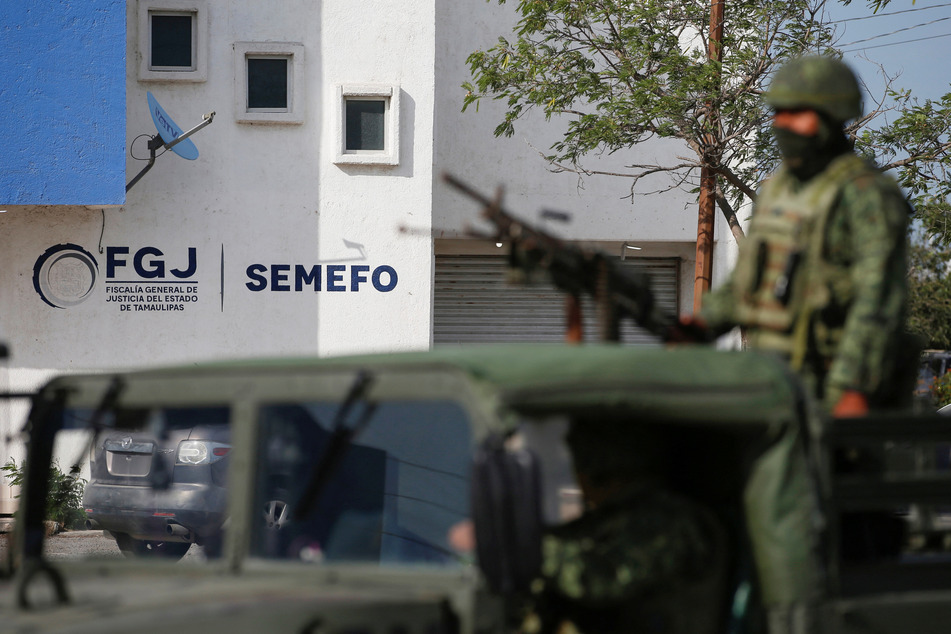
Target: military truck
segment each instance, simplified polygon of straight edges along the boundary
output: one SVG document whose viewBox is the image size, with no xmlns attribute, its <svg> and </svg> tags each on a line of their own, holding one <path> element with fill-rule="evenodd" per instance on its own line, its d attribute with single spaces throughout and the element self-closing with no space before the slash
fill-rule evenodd
<svg viewBox="0 0 951 634">
<path fill-rule="evenodd" d="M 824 420 L 782 362 L 767 355 L 694 346 L 643 348 L 597 345 L 488 346 L 342 358 L 253 360 L 54 378 L 35 395 L 26 427 L 26 480 L 0 591 L 3 632 L 186 632 L 464 633 L 517 631 L 530 615 L 551 531 L 586 517 L 565 435 L 570 426 L 593 424 L 620 438 L 631 429 L 649 428 L 665 442 L 651 445 L 651 464 L 664 471 L 665 484 L 704 508 L 725 531 L 717 549 L 726 571 L 704 602 L 682 605 L 682 614 L 701 614 L 698 632 L 945 632 L 951 622 L 951 557 L 942 539 L 915 534 L 916 514 L 951 512 L 951 473 L 946 469 L 951 430 L 943 416 L 903 414 L 848 421 Z M 130 516 L 152 507 L 162 514 L 149 521 L 177 522 L 169 500 L 180 464 L 167 447 L 204 412 L 229 425 L 226 514 L 220 544 L 178 561 L 107 553 L 83 558 L 55 558 L 44 525 L 50 464 L 81 463 L 86 473 L 118 472 L 153 501 L 128 510 Z M 638 448 L 618 443 L 617 451 L 635 461 Z M 936 456 L 925 468 L 909 458 L 923 453 Z M 681 625 L 654 624 L 662 631 L 684 631 Z"/>
</svg>

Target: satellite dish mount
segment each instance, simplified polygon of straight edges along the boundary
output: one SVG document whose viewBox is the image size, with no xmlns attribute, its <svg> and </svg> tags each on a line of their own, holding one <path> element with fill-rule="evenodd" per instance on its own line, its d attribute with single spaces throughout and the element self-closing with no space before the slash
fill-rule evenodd
<svg viewBox="0 0 951 634">
<path fill-rule="evenodd" d="M 204 115 L 202 122 L 187 131 L 182 131 L 158 103 L 150 91 L 146 93 L 153 121 L 159 133 L 151 137 L 147 146 L 150 152 L 148 163 L 126 186 L 126 193 L 153 167 L 156 157 L 156 152 L 161 148 L 171 150 L 183 158 L 190 160 L 198 159 L 198 149 L 189 137 L 212 122 L 215 115 L 214 111 Z"/>
</svg>

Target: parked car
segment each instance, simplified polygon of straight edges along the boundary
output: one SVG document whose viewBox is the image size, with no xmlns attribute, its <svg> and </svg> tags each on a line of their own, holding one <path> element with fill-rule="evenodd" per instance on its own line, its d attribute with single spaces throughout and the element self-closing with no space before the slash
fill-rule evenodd
<svg viewBox="0 0 951 634">
<path fill-rule="evenodd" d="M 208 552 L 215 553 L 219 550 L 222 530 L 227 518 L 227 476 L 230 448 L 229 410 L 225 407 L 161 407 L 126 411 L 121 414 L 131 420 L 122 421 L 125 431 L 113 431 L 116 421 L 103 425 L 111 432 L 99 434 L 90 453 L 90 479 L 85 488 L 83 504 L 87 517 L 86 528 L 106 530 L 113 536 L 120 550 L 128 556 L 156 556 L 177 559 L 183 557 L 193 542 L 205 546 Z"/>
</svg>

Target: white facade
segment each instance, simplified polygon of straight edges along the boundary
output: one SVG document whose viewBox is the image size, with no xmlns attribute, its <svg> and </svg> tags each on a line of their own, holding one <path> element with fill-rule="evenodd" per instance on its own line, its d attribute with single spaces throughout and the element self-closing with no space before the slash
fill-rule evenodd
<svg viewBox="0 0 951 634">
<path fill-rule="evenodd" d="M 639 182 L 633 201 L 630 197 L 630 184 L 626 179 L 609 176 L 588 176 L 582 181 L 572 173 L 553 174 L 541 156 L 558 138 L 567 121 L 547 120 L 537 111 L 519 121 L 511 138 L 496 138 L 492 131 L 503 118 L 503 103 L 486 100 L 462 113 L 463 84 L 470 76 L 466 58 L 471 52 L 493 46 L 516 22 L 514 2 L 501 5 L 473 0 L 465 2 L 437 2 L 435 97 L 436 136 L 435 140 L 436 182 L 433 192 L 433 231 L 436 253 L 491 254 L 494 246 L 483 242 L 458 241 L 468 226 L 476 226 L 477 206 L 437 180 L 442 172 L 450 172 L 489 196 L 500 186 L 504 187 L 504 203 L 509 210 L 563 237 L 579 240 L 613 254 L 619 253 L 624 242 L 641 247 L 637 254 L 644 257 L 672 257 L 680 259 L 680 310 L 692 311 L 698 210 L 696 195 L 680 190 L 650 193 L 671 187 L 668 177 L 660 175 Z M 607 169 L 638 162 L 677 163 L 676 157 L 690 154 L 680 143 L 657 141 L 600 161 L 591 159 L 589 166 Z M 715 240 L 728 248 L 714 250 L 714 284 L 720 281 L 731 268 L 736 244 L 723 218 L 717 214 Z M 538 213 L 542 208 L 569 212 L 573 220 L 568 224 L 539 220 Z"/>
<path fill-rule="evenodd" d="M 183 130 L 215 111 L 214 122 L 192 137 L 201 154 L 192 162 L 167 152 L 131 190 L 122 207 L 9 207 L 0 217 L 0 326 L 12 352 L 0 379 L 8 390 L 33 389 L 48 373 L 267 355 L 304 355 L 427 348 L 431 344 L 434 253 L 491 253 L 495 245 L 459 240 L 478 207 L 442 185 L 439 175 L 448 170 L 487 193 L 504 184 L 507 206 L 529 218 L 544 207 L 572 212 L 574 221 L 553 231 L 615 250 L 625 241 L 641 246 L 643 256 L 681 258 L 681 311 L 692 309 L 696 197 L 679 191 L 625 199 L 629 185 L 619 178 L 587 178 L 582 189 L 574 175 L 550 173 L 539 155 L 558 135 L 558 123 L 528 118 L 512 139 L 496 139 L 491 133 L 501 116 L 498 103 L 461 113 L 467 54 L 492 43 L 514 19 L 514 6 L 475 0 L 433 0 L 407 3 L 394 0 L 290 0 L 279 3 L 246 0 L 129 0 L 127 7 L 127 143 L 137 157 L 148 157 L 144 135 L 156 134 L 145 94 L 150 91 Z M 398 103 L 398 154 L 386 161 L 340 159 L 342 97 L 363 90 L 389 91 Z M 143 69 L 142 12 L 151 9 L 197 10 L 197 66 L 187 78 Z M 292 59 L 291 113 L 244 113 L 241 74 L 246 54 L 288 54 Z M 45 289 L 70 305 L 58 308 L 34 288 L 34 268 L 57 269 Z M 8 432 L 19 428 L 25 407 L 0 405 L 0 427 Z M 71 258 L 39 265 L 47 249 L 72 244 Z M 678 146 L 658 144 L 630 151 L 625 161 L 642 152 L 676 156 Z M 308 276 L 320 270 L 320 291 L 311 276 L 296 290 L 298 264 Z M 129 157 L 126 176 L 131 180 L 146 164 Z M 733 243 L 728 231 L 718 225 L 718 238 Z M 714 265 L 718 277 L 727 267 Z M 639 191 L 656 189 L 648 182 Z"/>
</svg>

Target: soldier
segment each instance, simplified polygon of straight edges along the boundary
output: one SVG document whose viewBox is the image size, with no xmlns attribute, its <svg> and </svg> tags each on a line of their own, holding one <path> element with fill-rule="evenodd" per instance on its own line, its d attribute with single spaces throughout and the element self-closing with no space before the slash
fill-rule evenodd
<svg viewBox="0 0 951 634">
<path fill-rule="evenodd" d="M 644 429 L 636 420 L 625 426 L 591 418 L 574 419 L 566 439 L 586 508 L 579 518 L 550 530 L 544 539 L 542 572 L 534 584 L 531 610 L 520 629 L 523 634 L 609 634 L 615 632 L 655 632 L 659 634 L 700 634 L 718 632 L 725 621 L 723 610 L 730 550 L 724 526 L 711 510 L 672 489 L 665 471 L 669 468 L 669 444 L 658 434 Z"/>
<path fill-rule="evenodd" d="M 857 76 L 837 58 L 815 56 L 792 60 L 777 72 L 764 98 L 774 111 L 773 129 L 783 162 L 779 170 L 763 184 L 756 201 L 747 237 L 740 246 L 739 260 L 728 283 L 705 296 L 699 322 L 720 335 L 735 326 L 743 326 L 749 347 L 775 351 L 788 359 L 810 389 L 834 416 L 861 416 L 871 408 L 893 405 L 905 382 L 897 381 L 901 356 L 908 357 L 908 343 L 902 336 L 906 307 L 907 229 L 911 209 L 895 182 L 855 154 L 843 126 L 863 113 Z"/>
</svg>

